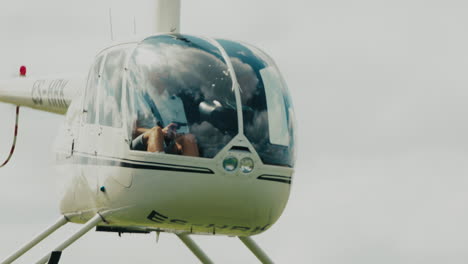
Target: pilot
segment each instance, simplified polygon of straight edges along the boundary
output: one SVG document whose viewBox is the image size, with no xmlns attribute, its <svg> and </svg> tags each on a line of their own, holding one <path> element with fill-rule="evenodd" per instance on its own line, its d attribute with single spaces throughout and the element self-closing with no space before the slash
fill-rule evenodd
<svg viewBox="0 0 468 264">
<path fill-rule="evenodd" d="M 199 156 L 198 146 L 194 135 L 190 134 L 184 109 L 184 104 L 174 91 L 169 92 L 169 89 L 180 86 L 174 81 L 179 80 L 170 73 L 176 71 L 166 58 L 161 57 L 152 62 L 145 71 L 141 73 L 144 77 L 140 77 L 143 81 L 139 82 L 139 90 L 135 95 L 135 103 L 137 115 L 136 127 L 133 132 L 134 136 L 132 143 L 131 149 L 152 152 L 156 152 L 189 156 Z"/>
<path fill-rule="evenodd" d="M 189 133 L 183 103 L 181 99 L 174 95 L 169 95 L 168 91 L 163 87 L 171 86 L 163 82 L 168 79 L 166 74 L 159 72 L 156 74 L 148 74 L 150 84 L 145 87 L 149 87 L 149 92 L 137 92 L 135 96 L 137 112 L 136 128 L 133 132 L 134 137 L 131 148 L 135 150 L 173 154 L 198 157 L 199 155 L 198 146 L 194 135 Z M 165 128 L 161 123 L 168 124 Z M 174 122 L 176 120 L 183 122 Z"/>
<path fill-rule="evenodd" d="M 173 154 L 198 157 L 200 155 L 195 137 L 191 134 L 178 134 L 176 129 L 180 126 L 175 123 L 171 123 L 164 128 L 160 125 L 150 128 L 137 128 L 136 134 L 141 134 L 132 141 L 132 149 L 153 152 Z"/>
</svg>

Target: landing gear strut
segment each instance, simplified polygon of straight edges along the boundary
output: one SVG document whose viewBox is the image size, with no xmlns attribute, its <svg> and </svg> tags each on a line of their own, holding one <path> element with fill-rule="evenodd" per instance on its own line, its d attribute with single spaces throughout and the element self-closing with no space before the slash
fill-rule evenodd
<svg viewBox="0 0 468 264">
<path fill-rule="evenodd" d="M 63 250 L 64 250 L 92 229 L 102 222 L 105 222 L 103 215 L 98 213 L 86 223 L 77 231 L 71 236 L 56 247 L 55 247 L 51 253 L 47 254 L 35 264 L 58 264 Z M 56 222 L 34 238 L 18 250 L 1 262 L 1 264 L 10 264 L 43 240 L 68 222 L 67 217 L 61 216 Z M 214 263 L 210 259 L 194 241 L 190 238 L 188 234 L 176 234 L 181 240 L 194 254 L 203 264 L 210 264 Z M 273 264 L 273 262 L 259 246 L 249 237 L 238 237 L 256 257 L 264 264 Z"/>
<path fill-rule="evenodd" d="M 46 255 L 35 264 L 44 264 L 48 262 L 50 264 L 58 264 L 60 259 L 61 253 L 62 251 L 81 237 L 98 224 L 104 220 L 102 215 L 98 213 L 76 232 L 72 236 L 67 239 L 54 249 L 51 253 Z M 1 264 L 9 264 L 11 263 L 28 251 L 44 239 L 53 233 L 68 222 L 68 220 L 65 216 L 61 216 L 56 222 L 38 235 L 18 250 L 1 262 Z"/>
</svg>

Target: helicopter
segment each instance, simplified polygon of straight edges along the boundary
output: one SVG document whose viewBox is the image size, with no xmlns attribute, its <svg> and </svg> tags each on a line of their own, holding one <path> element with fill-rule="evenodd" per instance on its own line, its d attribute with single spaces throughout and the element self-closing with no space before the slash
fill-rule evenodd
<svg viewBox="0 0 468 264">
<path fill-rule="evenodd" d="M 280 217 L 287 203 L 294 169 L 295 151 L 294 111 L 287 86 L 272 58 L 252 45 L 236 41 L 180 34 L 180 0 L 159 0 L 155 33 L 143 38 L 110 45 L 97 54 L 86 78 L 78 77 L 38 78 L 21 77 L 0 82 L 0 101 L 43 111 L 65 115 L 65 121 L 59 132 L 55 152 L 58 175 L 65 184 L 64 194 L 60 204 L 61 217 L 48 228 L 0 263 L 11 263 L 68 222 L 84 224 L 79 230 L 36 263 L 58 263 L 63 250 L 93 228 L 101 232 L 134 233 L 166 232 L 176 234 L 199 259 L 203 263 L 212 263 L 208 256 L 190 239 L 189 234 L 236 236 L 264 263 L 273 262 L 250 237 L 268 230 Z"/>
</svg>

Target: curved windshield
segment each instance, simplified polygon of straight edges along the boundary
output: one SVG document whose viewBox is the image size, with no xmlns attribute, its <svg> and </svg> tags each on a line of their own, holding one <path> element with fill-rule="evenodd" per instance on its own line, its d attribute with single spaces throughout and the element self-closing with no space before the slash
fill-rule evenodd
<svg viewBox="0 0 468 264">
<path fill-rule="evenodd" d="M 262 51 L 248 45 L 226 40 L 217 40 L 227 52 L 233 65 L 240 88 L 241 95 L 244 129 L 244 134 L 250 141 L 265 164 L 287 166 L 294 167 L 294 116 L 292 104 L 286 84 L 279 71 L 272 59 Z"/>
<path fill-rule="evenodd" d="M 131 148 L 135 150 L 167 153 L 212 158 L 238 133 L 237 113 L 232 80 L 220 51 L 206 40 L 190 36 L 174 34 L 157 36 L 148 38 L 138 45 L 131 57 L 129 62 L 127 84 L 130 118 L 129 118 L 132 140 Z"/>
</svg>

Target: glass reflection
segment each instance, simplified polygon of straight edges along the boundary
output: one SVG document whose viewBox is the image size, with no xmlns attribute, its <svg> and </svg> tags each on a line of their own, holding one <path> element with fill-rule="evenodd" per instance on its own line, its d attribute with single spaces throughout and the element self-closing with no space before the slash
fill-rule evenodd
<svg viewBox="0 0 468 264">
<path fill-rule="evenodd" d="M 104 63 L 102 75 L 102 80 L 100 83 L 99 92 L 100 90 L 99 99 L 99 123 L 104 126 L 117 127 L 122 127 L 121 112 L 122 79 L 124 70 L 124 63 L 131 46 L 127 45 L 121 45 L 109 51 L 106 56 Z"/>
<path fill-rule="evenodd" d="M 129 106 L 131 134 L 133 138 L 131 148 L 137 150 L 213 158 L 237 133 L 238 129 L 235 97 L 231 78 L 226 63 L 217 48 L 205 40 L 191 36 L 179 35 L 163 35 L 149 38 L 140 43 L 133 53 L 129 63 L 127 86 Z"/>
<path fill-rule="evenodd" d="M 241 95 L 244 129 L 245 136 L 249 139 L 261 158 L 265 164 L 287 166 L 294 167 L 294 116 L 291 99 L 285 83 L 280 73 L 272 59 L 263 52 L 253 47 L 248 45 L 226 40 L 217 40 L 227 52 L 233 65 L 241 90 Z"/>
<path fill-rule="evenodd" d="M 104 54 L 100 54 L 97 58 L 94 65 L 92 66 L 88 75 L 88 79 L 87 83 L 86 92 L 85 102 L 84 106 L 87 114 L 85 116 L 85 122 L 91 124 L 95 124 L 97 117 L 96 101 L 97 95 L 97 88 L 99 83 L 100 75 L 100 70 L 101 64 L 104 58 Z"/>
</svg>

